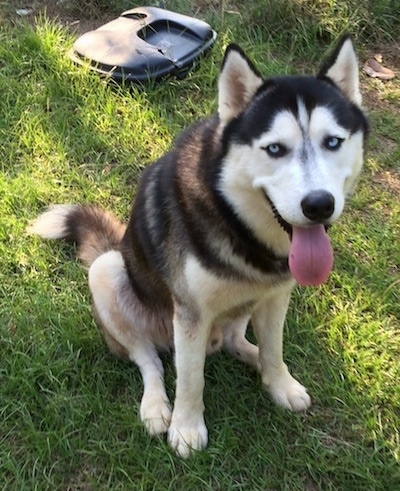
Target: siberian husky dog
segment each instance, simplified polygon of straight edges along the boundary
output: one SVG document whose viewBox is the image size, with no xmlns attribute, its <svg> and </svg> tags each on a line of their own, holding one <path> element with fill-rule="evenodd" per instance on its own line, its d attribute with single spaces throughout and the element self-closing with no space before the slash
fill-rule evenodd
<svg viewBox="0 0 400 491">
<path fill-rule="evenodd" d="M 127 226 L 95 206 L 53 205 L 30 224 L 30 231 L 48 239 L 65 239 L 77 243 L 79 256 L 87 266 L 95 316 L 111 352 L 137 363 L 145 386 L 139 414 L 150 435 L 167 432 L 170 445 L 182 458 L 205 447 L 207 442 L 203 397 L 205 356 L 222 348 L 259 371 L 263 385 L 277 404 L 293 411 L 303 411 L 312 404 L 306 389 L 290 375 L 282 356 L 282 333 L 291 290 L 296 281 L 302 285 L 318 285 L 326 280 L 334 263 L 327 229 L 340 217 L 347 197 L 353 189 L 363 163 L 363 144 L 368 131 L 367 119 L 362 112 L 357 59 L 351 38 L 346 34 L 316 76 L 285 76 L 263 79 L 253 64 L 237 45 L 227 47 L 219 78 L 218 113 L 194 124 L 179 137 L 171 150 L 146 169 L 139 185 Z M 174 405 L 170 405 L 163 382 L 163 367 L 158 352 L 174 349 L 177 379 Z M 251 320 L 258 346 L 249 342 L 244 335 Z"/>
</svg>

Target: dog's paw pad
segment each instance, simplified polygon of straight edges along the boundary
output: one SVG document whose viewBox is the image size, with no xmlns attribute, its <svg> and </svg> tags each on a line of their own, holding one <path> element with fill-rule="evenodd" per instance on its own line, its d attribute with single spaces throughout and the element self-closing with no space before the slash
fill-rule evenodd
<svg viewBox="0 0 400 491">
<path fill-rule="evenodd" d="M 179 456 L 186 459 L 190 456 L 193 451 L 197 451 L 206 448 L 208 439 L 206 425 L 205 427 L 204 423 L 197 426 L 190 427 L 185 426 L 181 427 L 171 425 L 168 431 L 168 440 L 170 445 Z"/>
<path fill-rule="evenodd" d="M 159 434 L 167 432 L 171 419 L 172 413 L 170 407 L 169 402 L 159 398 L 149 398 L 141 401 L 140 414 L 141 420 L 149 434 L 153 436 Z"/>
<path fill-rule="evenodd" d="M 311 399 L 305 387 L 304 387 L 292 377 L 289 374 L 284 380 L 276 383 L 269 387 L 269 391 L 274 401 L 279 405 L 285 408 L 296 412 L 305 410 L 311 406 Z"/>
</svg>

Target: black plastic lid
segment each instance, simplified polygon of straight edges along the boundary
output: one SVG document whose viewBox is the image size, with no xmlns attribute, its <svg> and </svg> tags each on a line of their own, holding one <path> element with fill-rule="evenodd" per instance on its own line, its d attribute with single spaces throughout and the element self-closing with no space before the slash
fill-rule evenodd
<svg viewBox="0 0 400 491">
<path fill-rule="evenodd" d="M 154 79 L 158 79 L 169 74 L 173 74 L 179 77 L 183 77 L 194 63 L 192 62 L 210 48 L 216 38 L 216 34 L 207 23 L 191 17 L 154 7 L 140 7 L 123 12 L 121 16 L 93 31 L 87 32 L 75 41 L 70 57 L 77 63 L 82 64 L 89 62 L 92 69 L 102 74 L 107 75 L 117 80 L 125 80 L 138 82 Z"/>
</svg>

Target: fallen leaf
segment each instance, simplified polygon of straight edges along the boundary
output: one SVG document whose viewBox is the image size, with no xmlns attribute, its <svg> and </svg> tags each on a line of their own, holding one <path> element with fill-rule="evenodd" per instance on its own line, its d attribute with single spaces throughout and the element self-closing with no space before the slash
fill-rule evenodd
<svg viewBox="0 0 400 491">
<path fill-rule="evenodd" d="M 370 77 L 377 78 L 384 80 L 388 80 L 394 78 L 396 74 L 392 70 L 385 67 L 375 59 L 370 59 L 365 62 L 363 69 Z M 381 57 L 377 54 L 375 58 L 381 59 Z"/>
</svg>

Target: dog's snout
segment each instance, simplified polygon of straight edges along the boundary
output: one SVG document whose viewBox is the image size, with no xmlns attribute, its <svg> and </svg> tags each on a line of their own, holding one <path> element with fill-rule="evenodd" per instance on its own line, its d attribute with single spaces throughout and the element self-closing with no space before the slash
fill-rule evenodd
<svg viewBox="0 0 400 491">
<path fill-rule="evenodd" d="M 326 191 L 322 190 L 318 190 L 311 192 L 301 201 L 301 205 L 303 213 L 306 217 L 314 222 L 322 222 L 327 219 L 331 217 L 334 211 L 335 202 L 334 198 L 332 194 Z"/>
</svg>

